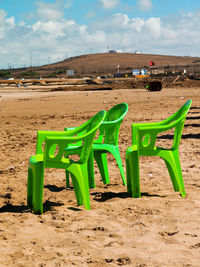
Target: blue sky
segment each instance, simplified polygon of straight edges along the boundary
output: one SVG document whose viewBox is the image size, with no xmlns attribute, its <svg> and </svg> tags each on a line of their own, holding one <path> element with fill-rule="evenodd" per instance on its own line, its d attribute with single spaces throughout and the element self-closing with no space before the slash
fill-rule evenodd
<svg viewBox="0 0 200 267">
<path fill-rule="evenodd" d="M 132 52 L 139 51 L 143 53 L 162 54 L 188 56 L 200 56 L 200 1 L 194 0 L 190 1 L 186 0 L 170 0 L 166 1 L 162 0 L 74 0 L 45 0 L 41 1 L 23 0 L 0 0 L 0 68 L 29 66 L 32 64 L 33 66 L 56 62 L 65 59 L 65 58 L 82 54 L 107 52 L 108 49 L 117 49 L 126 52 Z"/>
</svg>

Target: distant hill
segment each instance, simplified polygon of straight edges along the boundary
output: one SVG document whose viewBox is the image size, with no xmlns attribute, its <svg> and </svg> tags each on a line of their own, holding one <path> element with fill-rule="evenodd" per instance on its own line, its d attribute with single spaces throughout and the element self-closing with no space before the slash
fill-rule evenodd
<svg viewBox="0 0 200 267">
<path fill-rule="evenodd" d="M 119 69 L 120 72 L 127 72 L 133 69 L 140 69 L 144 67 L 149 67 L 150 60 L 155 63 L 154 67 L 181 66 L 191 66 L 195 65 L 200 64 L 200 57 L 176 56 L 159 55 L 149 54 L 123 53 L 117 53 L 113 54 L 107 53 L 103 53 L 101 54 L 91 54 L 73 57 L 67 59 L 63 61 L 52 64 L 32 68 L 32 70 L 42 75 L 53 73 L 61 74 L 66 72 L 67 69 L 71 69 L 75 71 L 75 74 L 80 75 L 80 74 L 87 75 L 105 75 L 111 73 L 115 73 Z"/>
</svg>

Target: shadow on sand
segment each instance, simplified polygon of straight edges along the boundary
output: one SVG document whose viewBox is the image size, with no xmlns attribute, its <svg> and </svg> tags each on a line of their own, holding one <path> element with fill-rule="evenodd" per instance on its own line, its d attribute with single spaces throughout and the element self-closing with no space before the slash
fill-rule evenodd
<svg viewBox="0 0 200 267">
<path fill-rule="evenodd" d="M 28 206 L 24 205 L 13 205 L 10 203 L 6 203 L 5 205 L 0 208 L 0 213 L 6 213 L 4 212 L 15 213 L 24 213 L 31 212 L 31 210 Z M 62 203 L 54 202 L 47 200 L 43 205 L 43 211 L 44 213 L 53 209 L 51 208 L 54 207 L 65 205 Z"/>
<path fill-rule="evenodd" d="M 43 187 L 49 189 L 49 191 L 54 192 L 58 192 L 62 191 L 66 189 L 66 187 L 58 187 L 55 185 L 46 185 Z"/>
<path fill-rule="evenodd" d="M 121 192 L 117 193 L 113 192 L 103 192 L 105 193 L 94 192 L 94 193 L 90 194 L 94 196 L 94 200 L 100 202 L 104 202 L 111 199 L 116 198 L 123 198 L 123 199 L 127 198 L 131 198 L 131 196 L 126 192 Z M 153 197 L 164 198 L 168 196 L 165 195 L 151 194 L 145 192 L 140 194 L 142 195 L 140 196 Z"/>
</svg>

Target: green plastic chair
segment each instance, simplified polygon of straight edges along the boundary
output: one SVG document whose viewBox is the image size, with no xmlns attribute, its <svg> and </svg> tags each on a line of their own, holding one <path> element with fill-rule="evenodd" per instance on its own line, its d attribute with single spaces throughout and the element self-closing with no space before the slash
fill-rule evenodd
<svg viewBox="0 0 200 267">
<path fill-rule="evenodd" d="M 116 105 L 109 110 L 106 114 L 105 118 L 99 129 L 99 134 L 98 138 L 94 142 L 92 148 L 93 148 L 90 155 L 88 159 L 88 168 L 89 184 L 90 188 L 95 188 L 94 169 L 94 157 L 96 161 L 104 184 L 109 184 L 109 177 L 107 161 L 107 153 L 112 153 L 116 160 L 118 165 L 123 183 L 123 185 L 126 185 L 126 180 L 121 159 L 118 144 L 118 137 L 121 124 L 128 110 L 128 106 L 125 102 L 120 104 Z M 68 147 L 66 153 L 71 154 L 75 153 L 77 147 Z M 66 171 L 66 185 L 69 186 L 69 175 Z M 65 128 L 66 132 L 72 128 Z"/>
<path fill-rule="evenodd" d="M 97 163 L 102 179 L 103 183 L 106 184 L 110 183 L 109 178 L 108 166 L 107 161 L 107 153 L 111 153 L 114 157 L 115 158 L 119 168 L 120 173 L 123 183 L 123 185 L 126 185 L 126 180 L 121 159 L 118 144 L 118 139 L 120 127 L 123 120 L 128 110 L 128 104 L 124 103 L 123 103 L 116 105 L 109 110 L 107 111 L 106 116 L 104 120 L 99 129 L 99 135 L 98 139 L 94 141 L 93 145 L 93 149 L 94 157 Z M 90 160 L 92 160 L 92 157 L 90 157 Z M 92 165 L 93 163 L 94 162 L 89 163 Z"/>
<path fill-rule="evenodd" d="M 139 156 L 158 156 L 164 159 L 167 168 L 175 191 L 180 191 L 182 198 L 186 196 L 182 174 L 179 156 L 179 146 L 186 117 L 191 105 L 192 101 L 188 100 L 178 111 L 168 118 L 160 122 L 154 123 L 148 123 L 132 124 L 132 146 L 127 149 L 126 154 L 126 162 L 127 184 L 127 189 L 129 194 L 134 198 L 141 197 L 140 189 L 139 172 Z M 155 146 L 156 141 L 158 133 L 161 133 L 173 129 L 174 129 L 173 146 L 169 149 L 164 148 Z"/>
<path fill-rule="evenodd" d="M 94 138 L 97 130 L 104 119 L 106 114 L 106 111 L 101 111 L 87 122 L 76 128 L 70 131 L 38 131 L 37 138 L 36 155 L 30 157 L 28 171 L 27 200 L 28 206 L 32 208 L 34 213 L 43 213 L 43 195 L 44 173 L 44 168 L 58 168 L 67 170 L 71 176 L 78 205 L 82 205 L 84 203 L 86 209 L 90 209 L 89 188 L 88 183 L 87 162 L 91 151 Z M 83 143 L 79 147 L 79 154 L 80 158 L 76 161 L 66 157 L 65 152 L 66 147 L 78 142 L 78 144 Z M 77 136 L 81 131 L 81 135 Z M 42 148 L 44 143 L 44 149 Z"/>
</svg>

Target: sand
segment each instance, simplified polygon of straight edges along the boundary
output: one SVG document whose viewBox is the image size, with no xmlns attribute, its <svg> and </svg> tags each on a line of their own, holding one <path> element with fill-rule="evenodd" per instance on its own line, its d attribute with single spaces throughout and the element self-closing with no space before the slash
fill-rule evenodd
<svg viewBox="0 0 200 267">
<path fill-rule="evenodd" d="M 82 92 L 57 92 L 15 91 L 11 92 L 1 90 L 0 110 L 1 114 L 0 125 L 1 130 L 0 149 L 0 266 L 133 266 L 137 267 L 162 266 L 200 266 L 200 170 L 199 166 L 200 156 L 200 88 L 168 88 L 158 92 L 147 92 L 143 90 L 129 90 Z M 120 174 L 113 157 L 109 156 L 110 185 L 103 185 L 96 164 L 95 171 L 96 188 L 90 190 L 91 210 L 86 211 L 83 206 L 77 206 L 73 188 L 65 189 L 65 175 L 63 170 L 49 169 L 45 171 L 44 192 L 44 212 L 43 216 L 32 214 L 26 203 L 27 173 L 29 157 L 35 153 L 37 130 L 62 130 L 66 127 L 79 125 L 99 111 L 103 109 L 107 110 L 117 103 L 128 102 L 129 110 L 120 129 L 119 144 L 122 159 L 125 169 L 125 152 L 127 147 L 131 145 L 131 123 L 138 122 L 158 121 L 169 116 L 181 107 L 189 99 L 193 99 L 193 104 L 186 121 L 180 146 L 180 156 L 187 197 L 183 199 L 178 192 L 174 192 L 170 179 L 163 161 L 158 158 L 144 157 L 140 158 L 140 173 L 142 198 L 134 199 L 128 196 L 126 188 L 122 184 Z M 160 139 L 161 144 L 168 144 L 167 139 Z"/>
</svg>

